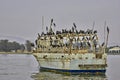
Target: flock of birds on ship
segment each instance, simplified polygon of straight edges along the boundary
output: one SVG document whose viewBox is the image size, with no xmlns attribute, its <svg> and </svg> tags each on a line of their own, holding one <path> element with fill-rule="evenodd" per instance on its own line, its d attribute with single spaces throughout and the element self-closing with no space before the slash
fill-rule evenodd
<svg viewBox="0 0 120 80">
<path fill-rule="evenodd" d="M 56 33 L 52 30 L 51 26 L 57 27 L 56 26 L 56 25 L 57 24 L 53 23 L 53 19 L 51 19 L 50 29 L 48 31 L 48 27 L 46 27 L 47 34 L 46 32 L 46 35 L 43 31 L 40 36 L 39 32 L 38 35 L 38 39 L 41 39 L 46 40 L 46 39 L 49 35 L 49 39 L 52 40 L 52 37 L 50 36 L 54 36 L 56 39 L 60 38 L 58 39 L 63 39 L 62 33 L 63 34 L 79 34 L 77 35 L 82 34 L 88 35 L 92 34 L 93 36 L 92 37 L 88 36 L 83 36 L 81 40 L 78 36 L 77 38 L 73 37 L 72 40 L 72 42 L 74 38 L 75 42 L 81 41 L 79 45 L 81 45 L 81 47 L 87 46 L 85 45 L 88 44 L 86 45 L 90 47 L 92 46 L 90 42 L 91 41 L 93 41 L 94 45 L 95 49 L 96 48 L 98 44 L 97 41 L 98 39 L 97 34 L 97 30 L 92 31 L 94 30 L 92 29 L 93 30 L 87 29 L 87 31 L 82 30 L 78 31 L 77 28 L 76 24 L 74 22 L 73 24 L 74 28 L 73 26 L 70 30 L 64 29 L 61 30 L 63 31 L 56 31 Z M 105 45 L 104 41 L 101 46 L 104 46 Z M 55 48 L 57 46 L 56 44 Z M 40 38 L 43 37 L 45 38 Z M 37 45 L 37 40 L 36 43 Z M 53 44 L 52 46 L 54 47 Z M 58 47 L 60 47 L 59 45 Z M 61 46 L 62 48 L 62 45 Z"/>
<path fill-rule="evenodd" d="M 96 29 L 93 33 L 93 30 L 89 30 L 89 28 L 87 31 L 81 30 L 79 31 L 76 29 L 77 27 L 75 23 L 73 23 L 74 28 L 73 26 L 72 29 L 68 30 L 66 29 L 62 29 L 62 31 L 56 31 L 56 35 L 61 34 L 67 33 L 65 34 L 69 33 L 72 34 L 72 33 L 81 34 L 90 34 L 95 33 L 93 34 L 97 33 Z M 55 35 L 55 33 L 53 32 L 48 32 L 48 27 L 46 27 L 46 29 L 47 33 L 45 34 L 46 33 L 42 32 L 41 37 L 43 35 Z M 53 19 L 51 19 L 51 21 L 50 28 L 53 24 L 54 27 L 56 27 L 56 25 L 57 24 L 53 23 Z"/>
</svg>

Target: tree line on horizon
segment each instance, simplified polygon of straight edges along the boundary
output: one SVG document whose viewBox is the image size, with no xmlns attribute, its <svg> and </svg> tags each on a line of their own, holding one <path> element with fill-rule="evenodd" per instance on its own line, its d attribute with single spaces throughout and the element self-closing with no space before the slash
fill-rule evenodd
<svg viewBox="0 0 120 80">
<path fill-rule="evenodd" d="M 11 42 L 9 40 L 5 39 L 6 40 L 0 40 L 0 52 L 10 52 L 14 51 L 17 52 L 17 50 L 23 51 L 22 52 L 26 50 L 30 52 L 31 50 L 31 42 L 28 40 L 26 40 L 25 44 L 21 44 L 15 41 Z"/>
</svg>

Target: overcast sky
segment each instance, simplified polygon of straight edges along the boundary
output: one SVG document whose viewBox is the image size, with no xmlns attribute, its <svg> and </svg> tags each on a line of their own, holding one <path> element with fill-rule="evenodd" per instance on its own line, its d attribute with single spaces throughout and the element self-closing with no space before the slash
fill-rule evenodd
<svg viewBox="0 0 120 80">
<path fill-rule="evenodd" d="M 8 36 L 17 37 L 21 40 L 23 39 L 27 40 L 26 39 L 33 41 L 36 39 L 37 35 L 37 33 L 41 33 L 42 29 L 42 16 L 44 16 L 44 27 L 49 26 L 50 24 L 50 19 L 53 18 L 57 26 L 56 25 L 57 30 L 64 28 L 70 29 L 72 26 L 73 22 L 75 22 L 77 26 L 77 29 L 80 30 L 80 29 L 87 30 L 87 28 L 90 28 L 91 30 L 94 21 L 95 21 L 95 25 L 94 29 L 98 30 L 99 35 L 100 39 L 101 37 L 100 42 L 103 42 L 104 40 L 104 24 L 106 20 L 107 25 L 110 29 L 109 41 L 109 45 L 120 45 L 120 0 L 0 0 L 0 38 L 2 38 L 4 36 Z"/>
</svg>

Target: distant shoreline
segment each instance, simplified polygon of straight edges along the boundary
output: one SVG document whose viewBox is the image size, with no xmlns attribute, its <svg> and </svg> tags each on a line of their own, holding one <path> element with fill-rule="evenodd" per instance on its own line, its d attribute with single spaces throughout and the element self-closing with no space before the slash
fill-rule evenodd
<svg viewBox="0 0 120 80">
<path fill-rule="evenodd" d="M 32 52 L 0 52 L 0 54 L 32 54 Z"/>
</svg>

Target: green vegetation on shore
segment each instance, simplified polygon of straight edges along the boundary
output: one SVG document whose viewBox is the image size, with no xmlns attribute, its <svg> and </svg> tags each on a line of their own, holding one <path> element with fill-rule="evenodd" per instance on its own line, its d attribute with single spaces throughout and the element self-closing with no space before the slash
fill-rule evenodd
<svg viewBox="0 0 120 80">
<path fill-rule="evenodd" d="M 9 40 L 5 39 L 6 40 L 0 40 L 0 53 L 30 53 L 32 49 L 31 45 L 32 43 L 28 40 L 26 40 L 25 44 L 21 44 L 15 41 L 11 42 Z"/>
</svg>

